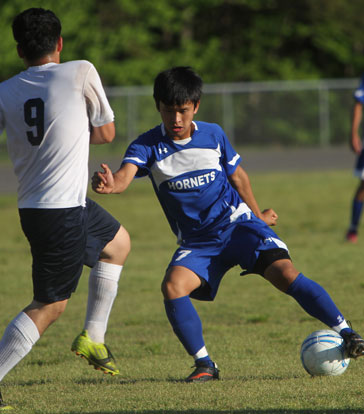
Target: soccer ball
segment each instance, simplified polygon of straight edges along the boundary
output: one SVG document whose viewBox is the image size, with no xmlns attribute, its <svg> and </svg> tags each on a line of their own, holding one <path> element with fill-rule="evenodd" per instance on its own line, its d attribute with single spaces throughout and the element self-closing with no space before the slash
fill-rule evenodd
<svg viewBox="0 0 364 414">
<path fill-rule="evenodd" d="M 302 364 L 305 370 L 312 376 L 334 376 L 343 374 L 349 365 L 350 359 L 345 357 L 345 344 L 343 339 L 339 334 L 332 330 L 318 330 L 310 334 L 302 343 L 300 355 Z"/>
</svg>

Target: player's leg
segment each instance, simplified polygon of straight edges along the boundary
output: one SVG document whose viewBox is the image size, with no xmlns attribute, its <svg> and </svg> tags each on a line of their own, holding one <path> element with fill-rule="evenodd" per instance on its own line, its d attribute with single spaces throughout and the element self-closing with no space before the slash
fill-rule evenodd
<svg viewBox="0 0 364 414">
<path fill-rule="evenodd" d="M 101 253 L 100 259 L 90 271 L 89 282 L 88 303 L 84 329 L 87 330 L 90 337 L 95 342 L 104 343 L 109 316 L 115 299 L 117 295 L 119 279 L 126 259 L 130 251 L 130 243 L 129 234 L 121 225 L 113 240 L 107 244 Z"/>
<path fill-rule="evenodd" d="M 344 317 L 324 288 L 312 280 L 307 278 L 296 270 L 290 259 L 283 259 L 272 262 L 264 271 L 264 277 L 269 281 L 277 288 L 283 292 L 293 297 L 307 313 L 316 318 L 342 335 L 346 343 L 347 355 L 354 358 L 364 355 L 364 340 L 354 331 L 349 326 Z M 269 250 L 260 253 L 264 255 L 269 255 Z"/>
<path fill-rule="evenodd" d="M 118 291 L 118 285 L 123 266 L 130 251 L 130 238 L 127 232 L 112 216 L 89 198 L 87 202 L 88 213 L 87 244 L 85 264 L 91 267 L 89 279 L 89 287 L 87 308 L 83 331 L 74 339 L 71 350 L 86 358 L 95 368 L 114 375 L 119 373 L 112 355 L 109 349 L 105 344 L 105 335 L 111 310 Z"/>
<path fill-rule="evenodd" d="M 52 303 L 43 303 L 33 300 L 32 303 L 16 316 L 8 325 L 0 342 L 0 380 L 22 359 L 30 352 L 33 346 L 48 327 L 55 321 L 56 321 L 66 308 L 67 300 L 59 301 Z"/>
<path fill-rule="evenodd" d="M 352 202 L 351 215 L 350 225 L 346 235 L 346 240 L 352 243 L 356 243 L 358 238 L 358 229 L 362 213 L 364 198 L 364 181 L 361 180 L 358 187 L 356 191 Z"/>
<path fill-rule="evenodd" d="M 207 381 L 213 379 L 218 379 L 219 375 L 216 364 L 210 358 L 206 349 L 202 331 L 202 325 L 198 314 L 190 299 L 189 295 L 201 286 L 201 280 L 196 273 L 185 267 L 181 266 L 170 266 L 162 283 L 162 290 L 167 317 L 176 335 L 188 353 L 194 358 L 196 367 L 195 371 L 185 380 L 189 382 L 200 381 Z"/>
<path fill-rule="evenodd" d="M 0 380 L 22 359 L 27 355 L 43 333 L 62 313 L 66 307 L 67 301 L 76 287 L 82 271 L 82 259 L 86 238 L 82 230 L 83 208 L 79 207 L 68 209 L 23 209 L 19 210 L 22 228 L 30 244 L 33 258 L 32 273 L 34 297 L 33 301 L 9 323 L 0 342 Z"/>
<path fill-rule="evenodd" d="M 358 229 L 362 213 L 364 198 L 364 150 L 362 150 L 360 154 L 357 158 L 355 167 L 354 171 L 354 175 L 358 177 L 360 181 L 352 201 L 350 224 L 349 228 L 346 234 L 346 240 L 352 243 L 356 243 L 358 239 Z"/>
</svg>

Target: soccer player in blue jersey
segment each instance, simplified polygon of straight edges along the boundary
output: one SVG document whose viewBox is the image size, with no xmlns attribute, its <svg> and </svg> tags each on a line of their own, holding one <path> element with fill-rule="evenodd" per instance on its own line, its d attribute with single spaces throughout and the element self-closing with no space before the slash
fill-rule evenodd
<svg viewBox="0 0 364 414">
<path fill-rule="evenodd" d="M 143 134 L 129 145 L 119 170 L 113 174 L 106 164 L 102 164 L 103 172 L 95 172 L 92 181 L 93 189 L 99 194 L 122 193 L 135 177 L 149 176 L 158 199 L 180 246 L 174 254 L 167 268 L 162 285 L 166 313 L 173 330 L 187 351 L 195 359 L 195 370 L 187 377 L 186 382 L 205 381 L 219 378 L 219 370 L 208 354 L 203 337 L 201 321 L 190 299 L 213 300 L 224 274 L 237 264 L 247 273 L 258 273 L 280 290 L 296 299 L 305 311 L 342 335 L 345 341 L 348 355 L 355 358 L 364 354 L 364 340 L 349 327 L 343 316 L 324 289 L 294 268 L 287 247 L 270 227 L 276 225 L 277 215 L 271 208 L 261 212 L 255 199 L 247 173 L 240 165 L 241 159 L 231 146 L 222 128 L 216 124 L 192 121 L 199 108 L 202 85 L 202 79 L 189 67 L 174 67 L 158 74 L 154 84 L 154 99 L 163 123 Z"/>
<path fill-rule="evenodd" d="M 363 75 L 359 86 L 353 95 L 355 100 L 352 117 L 350 144 L 355 154 L 357 154 L 357 159 L 354 173 L 360 180 L 359 184 L 356 190 L 352 203 L 352 208 L 350 225 L 346 235 L 347 242 L 356 243 L 358 239 L 358 228 L 362 212 L 364 199 L 364 152 L 362 139 L 359 134 L 359 128 L 362 120 L 362 116 L 364 100 L 364 77 Z"/>
</svg>

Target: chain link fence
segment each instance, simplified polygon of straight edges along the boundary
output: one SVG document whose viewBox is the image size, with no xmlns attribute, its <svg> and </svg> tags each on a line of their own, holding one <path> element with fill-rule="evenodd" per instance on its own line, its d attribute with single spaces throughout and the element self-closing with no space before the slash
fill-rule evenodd
<svg viewBox="0 0 364 414">
<path fill-rule="evenodd" d="M 353 91 L 358 85 L 359 79 L 331 79 L 327 80 L 293 81 L 205 84 L 201 105 L 195 119 L 218 123 L 223 127 L 231 142 L 239 146 L 326 146 L 347 144 L 350 128 L 351 111 L 353 103 Z M 161 121 L 152 97 L 152 87 L 115 87 L 106 89 L 116 114 L 117 134 L 121 139 L 129 142 Z"/>
<path fill-rule="evenodd" d="M 233 144 L 240 147 L 244 146 L 257 147 L 264 146 L 287 147 L 326 147 L 347 144 L 350 128 L 351 111 L 353 103 L 353 92 L 359 83 L 359 79 L 330 79 L 328 80 L 259 82 L 208 84 L 204 85 L 202 100 L 196 119 L 220 124 Z M 140 134 L 152 128 L 161 122 L 152 97 L 152 86 L 141 86 L 139 87 L 108 87 L 106 91 L 115 113 L 117 137 L 108 149 L 124 147 Z M 4 133 L 0 138 L 0 150 L 6 149 L 6 137 Z"/>
</svg>

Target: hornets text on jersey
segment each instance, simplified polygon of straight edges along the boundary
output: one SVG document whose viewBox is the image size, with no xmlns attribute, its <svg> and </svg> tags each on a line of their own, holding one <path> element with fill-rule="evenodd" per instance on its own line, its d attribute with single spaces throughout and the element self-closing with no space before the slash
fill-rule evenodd
<svg viewBox="0 0 364 414">
<path fill-rule="evenodd" d="M 155 192 L 166 215 L 173 232 L 177 235 L 179 243 L 183 241 L 204 238 L 210 238 L 238 218 L 244 215 L 248 220 L 252 213 L 248 206 L 243 202 L 237 192 L 230 184 L 228 178 L 235 171 L 241 160 L 240 156 L 235 152 L 220 125 L 198 121 L 194 122 L 195 130 L 191 138 L 187 138 L 183 140 L 171 140 L 166 134 L 163 123 L 142 135 L 129 145 L 122 163 L 133 163 L 139 167 L 137 177 L 149 176 L 153 184 Z"/>
</svg>

